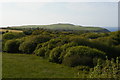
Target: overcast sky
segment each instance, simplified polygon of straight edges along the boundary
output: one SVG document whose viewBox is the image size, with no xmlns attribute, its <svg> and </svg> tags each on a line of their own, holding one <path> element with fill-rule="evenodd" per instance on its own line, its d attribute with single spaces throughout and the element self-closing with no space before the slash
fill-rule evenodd
<svg viewBox="0 0 120 80">
<path fill-rule="evenodd" d="M 118 25 L 118 7 L 117 2 L 7 2 L 5 3 L 1 3 L 0 8 L 1 12 L 0 13 L 1 20 L 0 22 L 0 26 L 4 26 L 19 25 L 35 25 L 48 24 L 65 23 L 69 23 L 79 25 L 95 26 L 104 27 L 117 27 Z"/>
</svg>

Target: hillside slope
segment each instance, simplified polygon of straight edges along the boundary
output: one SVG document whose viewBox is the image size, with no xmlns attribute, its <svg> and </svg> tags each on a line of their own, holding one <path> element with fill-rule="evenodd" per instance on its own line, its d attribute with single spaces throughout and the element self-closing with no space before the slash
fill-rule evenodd
<svg viewBox="0 0 120 80">
<path fill-rule="evenodd" d="M 98 27 L 93 27 L 81 26 L 70 24 L 54 24 L 50 25 L 30 25 L 15 27 L 11 27 L 15 29 L 20 29 L 33 28 L 41 28 L 45 29 L 58 30 L 70 30 L 77 31 L 75 30 L 80 31 L 86 31 L 99 32 L 110 32 L 110 31 L 104 28 Z"/>
</svg>

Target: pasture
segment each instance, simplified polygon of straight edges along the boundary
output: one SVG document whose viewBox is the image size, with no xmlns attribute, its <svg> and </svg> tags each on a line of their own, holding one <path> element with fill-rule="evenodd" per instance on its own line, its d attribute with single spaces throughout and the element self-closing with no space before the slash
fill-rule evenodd
<svg viewBox="0 0 120 80">
<path fill-rule="evenodd" d="M 77 70 L 73 68 L 58 64 L 54 63 L 51 63 L 47 61 L 48 60 L 42 58 L 35 55 L 23 54 L 13 54 L 3 53 L 2 56 L 3 54 L 2 64 L 3 62 L 2 69 L 3 70 L 2 77 L 5 78 L 75 78 L 77 74 Z M 82 75 L 81 76 L 82 78 Z"/>
</svg>

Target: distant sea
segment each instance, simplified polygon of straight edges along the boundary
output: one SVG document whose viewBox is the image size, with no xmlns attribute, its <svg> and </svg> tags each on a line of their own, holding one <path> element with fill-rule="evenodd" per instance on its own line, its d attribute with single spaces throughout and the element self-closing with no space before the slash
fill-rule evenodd
<svg viewBox="0 0 120 80">
<path fill-rule="evenodd" d="M 112 32 L 120 30 L 120 28 L 116 27 L 103 27 L 105 28 Z"/>
</svg>

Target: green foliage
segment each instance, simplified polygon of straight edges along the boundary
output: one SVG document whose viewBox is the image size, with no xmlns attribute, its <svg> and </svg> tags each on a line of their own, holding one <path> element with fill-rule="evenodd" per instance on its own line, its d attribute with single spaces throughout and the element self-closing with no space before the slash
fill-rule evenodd
<svg viewBox="0 0 120 80">
<path fill-rule="evenodd" d="M 45 47 L 44 47 L 37 49 L 35 52 L 35 53 L 37 56 L 41 56 L 44 57 L 45 55 L 46 50 Z"/>
<path fill-rule="evenodd" d="M 34 50 L 36 46 L 32 41 L 26 41 L 21 44 L 20 45 L 19 50 L 23 52 L 23 53 L 32 54 L 32 53 Z"/>
<path fill-rule="evenodd" d="M 115 43 L 114 41 L 114 45 L 119 45 L 120 43 L 120 31 L 115 32 L 112 36 L 112 39 L 116 41 Z"/>
<path fill-rule="evenodd" d="M 23 33 L 26 35 L 31 35 L 33 31 L 34 30 L 29 29 L 28 30 L 24 30 Z"/>
<path fill-rule="evenodd" d="M 90 71 L 88 78 L 120 78 L 119 74 L 120 76 L 120 65 L 118 57 L 117 56 L 116 61 L 114 59 L 110 60 L 106 59 L 106 61 L 104 63 L 100 64 L 100 60 L 98 60 L 97 65 L 97 67 L 96 65 L 92 71 L 91 69 L 91 73 Z"/>
<path fill-rule="evenodd" d="M 49 37 L 45 35 L 38 35 L 34 36 L 30 36 L 26 37 L 25 41 L 21 44 L 20 45 L 19 49 L 21 49 L 19 50 L 25 53 L 29 54 L 33 53 L 33 52 L 35 49 L 37 45 L 37 44 L 41 43 L 46 42 L 51 39 L 49 38 L 51 37 Z M 37 52 L 37 54 L 38 54 L 38 53 Z"/>
<path fill-rule="evenodd" d="M 86 38 L 81 37 L 77 36 L 74 36 L 70 38 L 71 43 L 72 42 L 75 42 L 76 44 L 86 46 L 90 44 L 89 40 Z"/>
<path fill-rule="evenodd" d="M 68 43 L 67 39 L 65 38 L 55 38 L 57 39 L 52 39 L 49 41 L 42 44 L 37 45 L 37 46 L 34 52 L 35 52 L 36 55 L 37 53 L 37 51 L 38 49 L 43 47 L 46 48 L 45 53 L 45 57 L 49 57 L 50 52 L 53 48 L 61 46 L 66 43 Z"/>
<path fill-rule="evenodd" d="M 19 52 L 19 48 L 20 42 L 19 40 L 8 40 L 5 44 L 4 49 L 6 52 L 11 53 L 15 53 Z"/>
<path fill-rule="evenodd" d="M 63 64 L 70 66 L 84 65 L 88 65 L 93 64 L 92 59 L 93 58 L 97 57 L 98 58 L 103 58 L 104 60 L 105 56 L 105 53 L 99 50 L 85 46 L 74 46 L 76 47 L 71 47 L 66 50 L 66 53 L 64 57 Z"/>
<path fill-rule="evenodd" d="M 26 36 L 22 33 L 17 33 L 9 32 L 4 34 L 3 35 L 3 40 L 7 40 L 19 38 Z"/>
<path fill-rule="evenodd" d="M 49 56 L 49 61 L 54 62 L 55 62 L 59 63 L 59 59 L 58 59 L 61 53 L 61 48 L 59 47 L 55 47 L 57 48 L 52 49 Z"/>
<path fill-rule="evenodd" d="M 106 44 L 100 41 L 91 41 L 91 44 L 88 44 L 89 47 L 98 49 L 107 53 L 105 54 L 110 58 L 114 58 L 118 56 L 119 55 L 119 51 L 117 50 L 116 50 L 115 46 L 109 45 Z M 114 54 L 114 55 L 113 56 L 113 54 Z"/>
<path fill-rule="evenodd" d="M 100 37 L 104 37 L 110 35 L 107 33 L 87 33 L 83 34 L 80 36 L 85 37 L 91 39 L 95 39 Z"/>
<path fill-rule="evenodd" d="M 59 62 L 62 63 L 64 56 L 67 52 L 66 51 L 67 48 L 75 46 L 79 46 L 74 42 L 70 42 L 72 43 L 68 43 L 61 46 L 61 53 L 59 57 Z"/>
</svg>

